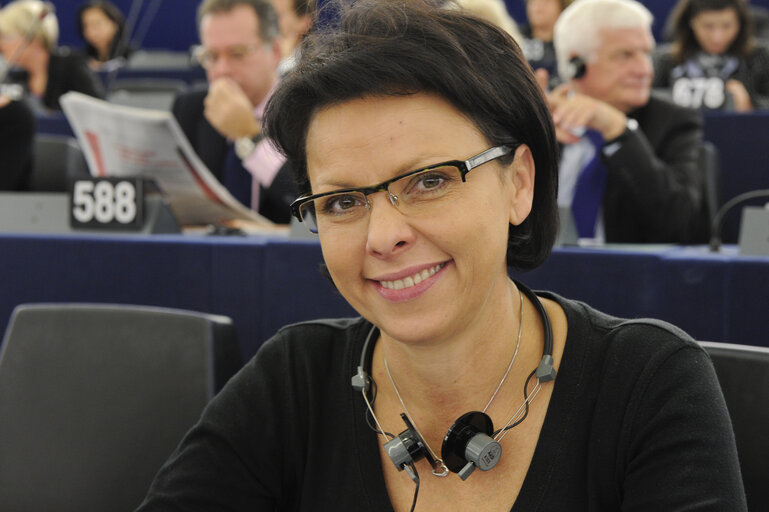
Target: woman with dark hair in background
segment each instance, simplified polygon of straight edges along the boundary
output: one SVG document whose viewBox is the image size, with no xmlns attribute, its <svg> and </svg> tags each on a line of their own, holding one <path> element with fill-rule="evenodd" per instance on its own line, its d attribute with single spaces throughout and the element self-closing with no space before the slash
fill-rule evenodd
<svg viewBox="0 0 769 512">
<path fill-rule="evenodd" d="M 653 87 L 661 89 L 668 89 L 674 102 L 684 106 L 714 110 L 718 109 L 748 112 L 756 109 L 769 108 L 769 48 L 754 38 L 751 18 L 745 0 L 680 0 L 673 12 L 674 39 L 672 44 L 659 47 L 654 56 L 655 77 Z"/>
<path fill-rule="evenodd" d="M 7 62 L 16 68 L 9 72 L 10 81 L 18 83 L 25 89 L 29 101 L 39 110 L 60 110 L 59 97 L 69 91 L 75 91 L 97 97 L 103 97 L 103 88 L 86 64 L 82 56 L 57 46 L 59 31 L 58 21 L 50 5 L 39 0 L 17 0 L 0 9 L 0 50 Z"/>
<path fill-rule="evenodd" d="M 90 0 L 79 6 L 77 13 L 77 29 L 80 36 L 85 42 L 84 52 L 92 69 L 98 70 L 111 60 L 122 57 L 127 58 L 133 50 L 123 39 L 123 33 L 125 21 L 122 12 L 111 2 L 104 0 Z"/>
<path fill-rule="evenodd" d="M 573 0 L 525 0 L 528 23 L 519 27 L 523 39 L 522 48 L 527 59 L 533 68 L 539 73 L 547 73 L 549 87 L 554 87 L 561 82 L 557 72 L 557 61 L 553 42 L 554 26 L 561 12 L 573 2 Z"/>
</svg>

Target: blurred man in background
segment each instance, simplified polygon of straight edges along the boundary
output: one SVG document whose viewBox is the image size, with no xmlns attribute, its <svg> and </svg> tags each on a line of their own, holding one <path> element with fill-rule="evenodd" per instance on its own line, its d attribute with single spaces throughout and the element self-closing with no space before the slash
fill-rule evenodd
<svg viewBox="0 0 769 512">
<path fill-rule="evenodd" d="M 278 65 L 281 59 L 277 16 L 270 0 L 204 0 L 197 11 L 201 44 L 195 55 L 207 72 L 208 88 L 182 94 L 174 101 L 173 112 L 201 159 L 237 200 L 275 222 L 289 223 L 290 214 L 288 206 L 297 194 L 284 158 L 268 139 L 262 137 L 261 116 L 268 99 L 278 80 Z"/>
<path fill-rule="evenodd" d="M 580 238 L 609 242 L 650 243 L 704 243 L 707 235 L 707 214 L 704 178 L 698 163 L 702 142 L 702 120 L 698 113 L 651 95 L 653 72 L 651 58 L 654 42 L 651 31 L 652 16 L 641 3 L 625 0 L 579 0 L 564 10 L 555 25 L 554 39 L 560 75 L 566 82 L 550 92 L 548 97 L 558 139 L 563 145 L 559 176 L 559 206 L 571 208 Z"/>
</svg>

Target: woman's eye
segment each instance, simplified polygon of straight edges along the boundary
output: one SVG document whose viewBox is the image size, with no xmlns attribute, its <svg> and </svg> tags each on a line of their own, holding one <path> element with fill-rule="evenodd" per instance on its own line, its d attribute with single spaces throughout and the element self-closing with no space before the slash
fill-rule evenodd
<svg viewBox="0 0 769 512">
<path fill-rule="evenodd" d="M 419 184 L 422 188 L 427 189 L 433 189 L 438 187 L 442 185 L 445 180 L 445 176 L 438 173 L 428 173 L 419 177 Z"/>
<path fill-rule="evenodd" d="M 330 214 L 342 214 L 350 211 L 360 206 L 363 206 L 365 202 L 358 196 L 351 194 L 341 194 L 327 198 L 323 205 L 322 212 Z"/>
</svg>

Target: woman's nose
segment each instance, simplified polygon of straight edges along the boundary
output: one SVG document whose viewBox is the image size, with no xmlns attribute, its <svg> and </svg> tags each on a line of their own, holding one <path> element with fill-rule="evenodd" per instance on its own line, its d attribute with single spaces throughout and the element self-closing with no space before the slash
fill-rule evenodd
<svg viewBox="0 0 769 512">
<path fill-rule="evenodd" d="M 413 244 L 415 237 L 415 232 L 409 223 L 409 219 L 396 208 L 397 197 L 393 203 L 393 196 L 389 196 L 389 191 L 382 194 L 371 194 L 368 198 L 370 205 L 367 232 L 366 251 L 376 257 L 386 259 L 406 250 Z"/>
</svg>

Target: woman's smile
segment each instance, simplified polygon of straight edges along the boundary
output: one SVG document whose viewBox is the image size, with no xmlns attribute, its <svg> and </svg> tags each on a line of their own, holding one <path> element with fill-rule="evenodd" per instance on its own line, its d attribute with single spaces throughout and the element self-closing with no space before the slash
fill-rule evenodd
<svg viewBox="0 0 769 512">
<path fill-rule="evenodd" d="M 386 276 L 380 279 L 374 279 L 370 280 L 380 295 L 387 300 L 395 302 L 407 301 L 415 298 L 421 295 L 435 284 L 450 261 L 440 263 L 421 267 L 415 270 L 411 269 Z"/>
</svg>

